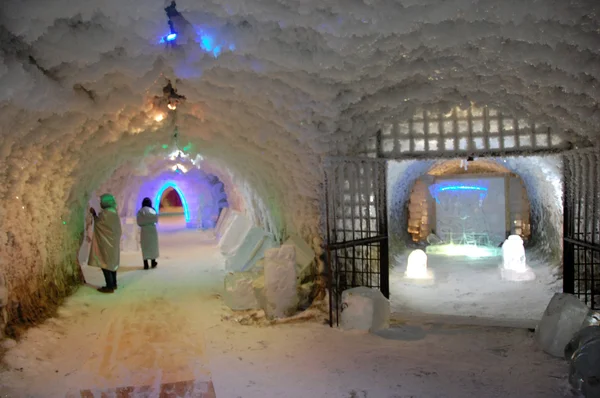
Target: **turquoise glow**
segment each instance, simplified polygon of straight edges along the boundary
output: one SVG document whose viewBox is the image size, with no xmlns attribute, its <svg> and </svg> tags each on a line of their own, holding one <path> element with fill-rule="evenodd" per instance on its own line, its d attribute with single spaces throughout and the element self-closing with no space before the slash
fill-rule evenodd
<svg viewBox="0 0 600 398">
<path fill-rule="evenodd" d="M 165 190 L 169 188 L 173 188 L 178 194 L 180 196 L 184 212 L 186 222 L 190 222 L 190 215 L 188 206 L 187 202 L 183 193 L 174 181 L 166 181 L 159 189 L 155 197 L 154 204 L 156 208 L 157 213 L 159 212 L 160 204 L 161 197 Z"/>
</svg>

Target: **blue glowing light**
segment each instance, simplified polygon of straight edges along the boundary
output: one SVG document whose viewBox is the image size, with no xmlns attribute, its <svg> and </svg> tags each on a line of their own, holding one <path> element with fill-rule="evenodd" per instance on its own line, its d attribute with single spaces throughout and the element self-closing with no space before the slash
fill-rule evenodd
<svg viewBox="0 0 600 398">
<path fill-rule="evenodd" d="M 201 35 L 200 39 L 201 41 L 201 48 L 208 52 L 212 52 L 214 45 L 214 40 L 212 36 L 206 35 Z"/>
<path fill-rule="evenodd" d="M 488 185 L 487 181 L 481 181 L 481 183 L 476 185 L 474 184 L 463 184 L 458 181 L 448 181 L 434 184 L 429 187 L 430 192 L 433 198 L 440 204 L 439 195 L 443 192 L 463 191 L 468 192 L 479 192 L 480 201 L 484 200 L 487 194 L 488 189 L 487 185 Z"/>
<path fill-rule="evenodd" d="M 211 54 L 216 58 L 217 58 L 222 54 L 224 50 L 234 51 L 237 47 L 232 43 L 227 43 L 227 40 L 219 39 L 216 34 L 211 33 L 207 33 L 204 29 L 200 29 L 196 31 L 197 35 L 196 41 L 199 43 L 200 48 L 204 51 Z"/>
<path fill-rule="evenodd" d="M 177 33 L 172 33 L 168 35 L 161 38 L 159 42 L 162 44 L 162 43 L 169 42 L 173 42 L 177 37 Z"/>
<path fill-rule="evenodd" d="M 447 186 L 439 188 L 439 191 L 444 191 L 463 190 L 487 191 L 489 189 L 485 187 L 475 186 L 469 186 L 460 185 L 456 186 Z"/>
<path fill-rule="evenodd" d="M 190 222 L 190 215 L 188 206 L 187 202 L 183 193 L 174 181 L 167 181 L 160 187 L 155 196 L 154 204 L 158 213 L 159 211 L 161 198 L 165 190 L 169 188 L 173 188 L 178 194 L 181 200 L 184 211 L 185 218 L 186 222 Z"/>
</svg>

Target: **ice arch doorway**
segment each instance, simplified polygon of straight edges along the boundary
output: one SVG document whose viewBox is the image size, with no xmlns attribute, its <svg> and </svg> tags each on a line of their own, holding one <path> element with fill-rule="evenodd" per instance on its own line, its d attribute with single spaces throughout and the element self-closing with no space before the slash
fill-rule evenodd
<svg viewBox="0 0 600 398">
<path fill-rule="evenodd" d="M 190 212 L 188 204 L 183 192 L 177 185 L 175 182 L 169 181 L 161 186 L 158 190 L 153 200 L 153 203 L 160 216 L 161 212 L 161 205 L 166 199 L 167 201 L 168 196 L 163 197 L 163 195 L 171 189 L 176 192 L 181 202 L 181 206 L 183 210 L 186 225 L 188 225 L 190 221 Z"/>
<path fill-rule="evenodd" d="M 191 170 L 184 174 L 178 174 L 171 172 L 165 172 L 141 184 L 136 203 L 140 203 L 144 197 L 152 198 L 154 206 L 160 215 L 161 211 L 160 206 L 163 195 L 167 190 L 174 190 L 180 198 L 184 215 L 186 228 L 199 229 L 209 229 L 214 228 L 222 209 L 229 206 L 223 183 L 214 175 L 205 173 L 201 170 Z"/>
</svg>

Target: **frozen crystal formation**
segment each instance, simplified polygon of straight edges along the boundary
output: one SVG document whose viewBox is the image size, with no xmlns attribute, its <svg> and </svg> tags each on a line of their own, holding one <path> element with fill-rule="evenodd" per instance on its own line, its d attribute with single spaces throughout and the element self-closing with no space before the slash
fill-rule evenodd
<svg viewBox="0 0 600 398">
<path fill-rule="evenodd" d="M 502 246 L 502 254 L 503 262 L 500 270 L 502 279 L 508 281 L 529 281 L 535 279 L 535 275 L 531 268 L 527 266 L 525 251 L 522 238 L 518 235 L 510 235 Z"/>
<path fill-rule="evenodd" d="M 543 350 L 549 354 L 556 357 L 563 357 L 567 345 L 574 335 L 579 331 L 586 321 L 589 313 L 589 308 L 576 297 L 570 294 L 560 293 L 556 293 L 550 301 L 545 311 L 541 320 L 536 329 L 535 336 L 538 343 Z"/>
<path fill-rule="evenodd" d="M 290 316 L 297 310 L 298 304 L 297 279 L 296 268 L 296 258 L 294 246 L 290 245 L 283 245 L 278 249 L 273 248 L 266 251 L 264 268 L 265 284 L 266 306 L 265 311 L 268 317 L 273 318 L 282 318 Z"/>
<path fill-rule="evenodd" d="M 390 306 L 389 302 L 379 290 L 366 287 L 356 287 L 342 292 L 342 300 L 341 325 L 344 330 L 356 330 L 374 332 L 389 328 L 390 310 Z"/>
<path fill-rule="evenodd" d="M 238 310 L 261 309 L 260 301 L 256 294 L 255 287 L 258 287 L 259 291 L 260 280 L 262 275 L 258 273 L 248 272 L 237 272 L 235 273 L 229 273 L 225 276 L 224 287 L 224 294 L 223 298 L 226 305 L 233 310 Z"/>
<path fill-rule="evenodd" d="M 587 326 L 576 333 L 565 349 L 565 358 L 570 362 L 569 367 L 569 381 L 572 387 L 585 397 L 600 397 L 600 326 Z"/>
<path fill-rule="evenodd" d="M 315 253 L 307 243 L 301 238 L 295 235 L 291 235 L 285 243 L 285 244 L 294 246 L 296 255 L 296 269 L 297 275 L 300 280 L 310 273 L 310 267 L 315 259 Z"/>
</svg>

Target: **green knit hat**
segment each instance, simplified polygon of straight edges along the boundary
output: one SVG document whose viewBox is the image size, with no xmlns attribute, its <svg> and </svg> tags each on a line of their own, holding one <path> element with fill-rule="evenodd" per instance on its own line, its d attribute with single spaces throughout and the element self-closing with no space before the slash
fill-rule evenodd
<svg viewBox="0 0 600 398">
<path fill-rule="evenodd" d="M 117 207 L 117 205 L 115 197 L 111 194 L 102 194 L 100 198 L 100 204 L 102 209 L 115 208 Z"/>
</svg>

